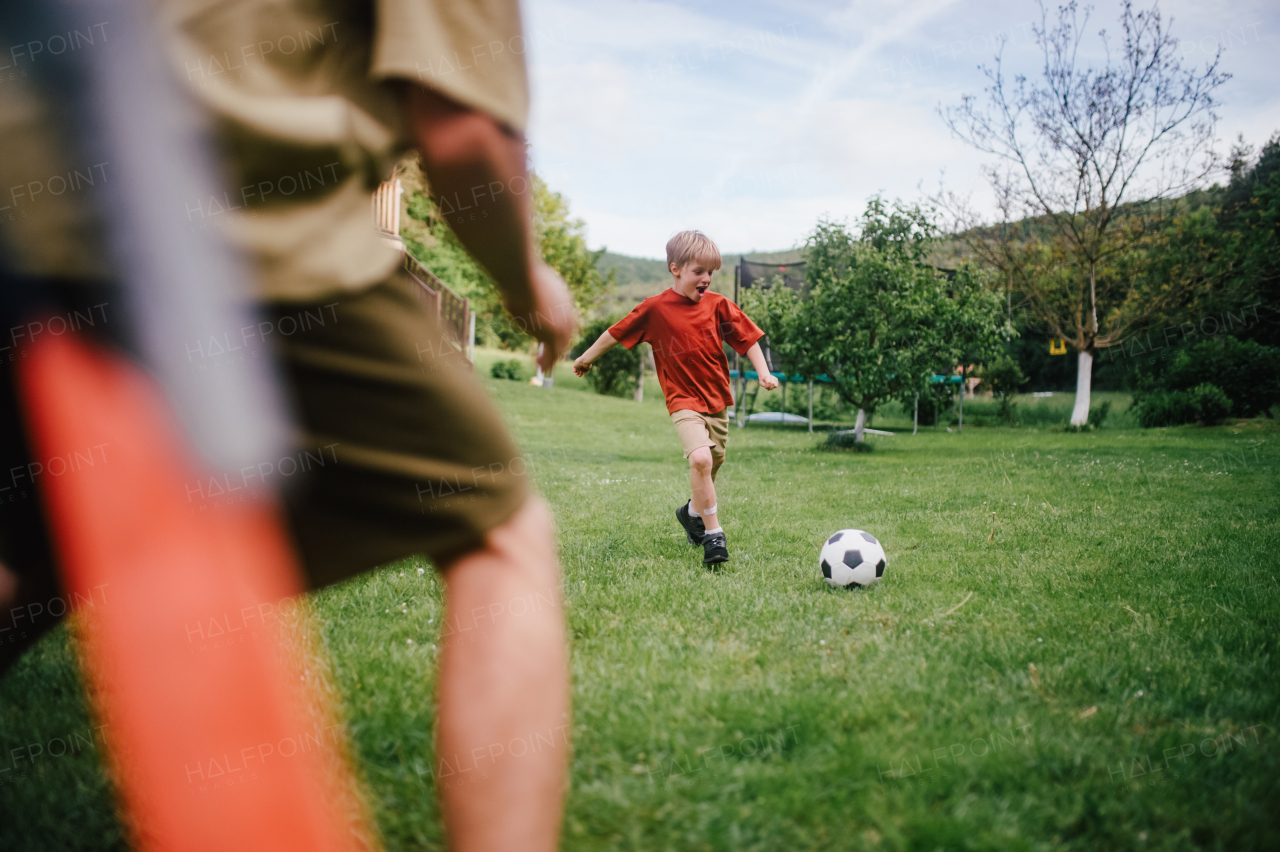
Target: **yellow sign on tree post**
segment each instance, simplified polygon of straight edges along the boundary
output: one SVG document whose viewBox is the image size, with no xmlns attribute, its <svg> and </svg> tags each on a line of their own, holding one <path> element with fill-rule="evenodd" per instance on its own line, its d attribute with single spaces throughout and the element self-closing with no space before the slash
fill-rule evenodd
<svg viewBox="0 0 1280 852">
<path fill-rule="evenodd" d="M 1050 355 L 1062 355 L 1066 354 L 1067 349 L 1063 338 L 1053 338 L 1050 343 Z"/>
</svg>

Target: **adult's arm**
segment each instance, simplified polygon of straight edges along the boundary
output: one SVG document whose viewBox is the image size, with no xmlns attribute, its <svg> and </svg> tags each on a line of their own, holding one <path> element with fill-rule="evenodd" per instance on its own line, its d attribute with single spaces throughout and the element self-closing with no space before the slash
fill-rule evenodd
<svg viewBox="0 0 1280 852">
<path fill-rule="evenodd" d="M 560 276 L 540 260 L 530 218 L 529 183 L 524 139 L 485 113 L 460 104 L 423 86 L 409 84 L 405 101 L 409 126 L 435 199 L 441 208 L 455 210 L 446 219 L 464 246 L 495 279 L 515 323 L 544 344 L 541 365 L 548 371 L 565 351 L 578 327 L 571 295 Z"/>
</svg>

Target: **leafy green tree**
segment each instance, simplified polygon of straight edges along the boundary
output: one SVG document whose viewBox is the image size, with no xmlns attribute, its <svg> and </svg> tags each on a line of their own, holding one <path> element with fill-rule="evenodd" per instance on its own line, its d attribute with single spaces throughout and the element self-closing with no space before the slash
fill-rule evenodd
<svg viewBox="0 0 1280 852">
<path fill-rule="evenodd" d="M 597 262 L 605 253 L 605 247 L 593 252 L 587 246 L 584 221 L 570 216 L 568 204 L 560 193 L 552 192 L 536 173 L 531 173 L 533 219 L 542 259 L 563 277 L 581 314 L 586 315 L 596 308 L 605 294 L 616 287 L 616 274 L 611 270 L 603 277 L 598 270 Z"/>
<path fill-rule="evenodd" d="M 742 291 L 742 308 L 764 332 L 772 369 L 803 372 L 803 366 L 809 363 L 810 343 L 794 331 L 803 297 L 783 283 L 780 276 L 775 276 L 766 286 L 756 287 Z"/>
<path fill-rule="evenodd" d="M 1270 416 L 1270 409 L 1280 401 L 1280 348 L 1261 345 L 1254 340 L 1241 341 L 1229 336 L 1200 342 L 1178 353 L 1163 380 L 1163 385 L 1170 390 L 1188 390 L 1205 383 L 1219 387 L 1232 402 L 1230 413 L 1236 417 L 1247 418 L 1263 414 Z"/>
<path fill-rule="evenodd" d="M 629 350 L 622 346 L 615 346 L 601 356 L 594 364 L 592 369 L 586 376 L 587 382 L 597 393 L 620 397 L 633 396 L 639 379 L 642 361 L 647 355 L 646 344 L 640 344 Z M 571 350 L 570 357 L 577 358 L 621 317 L 615 316 L 595 319 L 583 329 L 579 341 Z"/>
<path fill-rule="evenodd" d="M 985 277 L 974 267 L 965 263 L 950 279 L 926 262 L 937 231 L 930 216 L 917 207 L 890 206 L 876 197 L 868 205 L 856 235 L 841 223 L 820 220 L 805 246 L 807 298 L 782 286 L 749 295 L 748 309 L 772 326 L 770 348 L 785 354 L 798 373 L 810 378 L 825 374 L 840 397 L 858 409 L 854 440 L 861 443 L 867 415 L 883 402 L 926 386 L 930 376 L 972 353 L 997 352 L 1000 340 L 1013 333 L 1004 316 L 999 296 L 989 290 Z"/>
<path fill-rule="evenodd" d="M 1171 344 L 1192 347 L 1206 335 L 1225 333 L 1275 346 L 1280 343 L 1276 311 L 1280 303 L 1280 136 L 1275 136 L 1263 148 L 1257 159 L 1242 139 L 1231 154 L 1231 184 L 1189 194 L 1178 200 L 1165 226 L 1147 235 L 1134 249 L 1115 263 L 1116 274 L 1132 281 L 1135 293 L 1141 293 L 1145 309 L 1154 311 L 1146 324 L 1147 337 L 1134 341 L 1133 349 L 1139 353 L 1154 345 L 1162 348 Z M 1224 387 L 1234 401 L 1237 395 Z"/>
<path fill-rule="evenodd" d="M 1235 238 L 1231 241 L 1230 270 L 1223 296 L 1215 306 L 1242 314 L 1244 310 L 1261 308 L 1265 316 L 1245 333 L 1261 343 L 1273 346 L 1280 345 L 1280 133 L 1276 133 L 1263 147 L 1256 160 L 1251 158 L 1252 151 L 1241 143 L 1232 154 L 1232 178 L 1227 188 L 1218 220 L 1219 226 Z"/>
<path fill-rule="evenodd" d="M 991 391 L 999 403 L 998 415 L 1011 425 L 1015 425 L 1016 417 L 1014 395 L 1026 380 L 1016 359 L 1002 353 L 990 363 L 983 366 L 979 373 L 981 381 L 975 390 L 982 391 Z"/>
</svg>

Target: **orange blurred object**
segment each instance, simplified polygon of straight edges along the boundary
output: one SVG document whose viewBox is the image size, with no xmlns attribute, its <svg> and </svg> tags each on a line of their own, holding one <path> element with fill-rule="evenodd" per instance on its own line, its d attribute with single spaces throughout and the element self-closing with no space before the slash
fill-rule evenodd
<svg viewBox="0 0 1280 852">
<path fill-rule="evenodd" d="M 288 643 L 279 610 L 294 607 L 303 586 L 273 498 L 264 496 L 216 505 L 192 501 L 192 488 L 213 475 L 199 465 L 157 387 L 143 371 L 118 353 L 70 335 L 46 336 L 30 346 L 17 368 L 19 392 L 35 457 L 43 466 L 43 499 L 69 599 L 94 602 L 81 610 L 82 656 L 134 841 L 145 850 L 307 850 L 313 852 L 366 848 L 353 786 L 341 758 L 341 738 L 322 722 L 298 642 Z M 55 476 L 59 458 L 97 447 L 96 461 Z"/>
</svg>

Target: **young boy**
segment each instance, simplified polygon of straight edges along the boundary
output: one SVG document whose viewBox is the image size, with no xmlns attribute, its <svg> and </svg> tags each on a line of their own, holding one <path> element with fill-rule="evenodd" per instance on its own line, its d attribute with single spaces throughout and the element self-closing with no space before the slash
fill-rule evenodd
<svg viewBox="0 0 1280 852">
<path fill-rule="evenodd" d="M 728 560 L 726 536 L 718 518 L 714 480 L 724 460 L 728 434 L 727 406 L 733 403 L 727 360 L 722 346 L 726 342 L 748 358 L 758 375 L 761 387 L 772 391 L 779 382 L 771 375 L 759 344 L 763 333 L 733 302 L 709 290 L 712 273 L 722 266 L 718 247 L 700 231 L 682 231 L 671 238 L 666 247 L 668 266 L 674 280 L 671 288 L 645 300 L 606 332 L 573 363 L 576 375 L 583 376 L 603 353 L 620 343 L 628 349 L 647 341 L 653 348 L 657 374 L 669 412 L 689 463 L 692 499 L 675 512 L 691 543 L 703 545 L 705 565 Z"/>
</svg>

